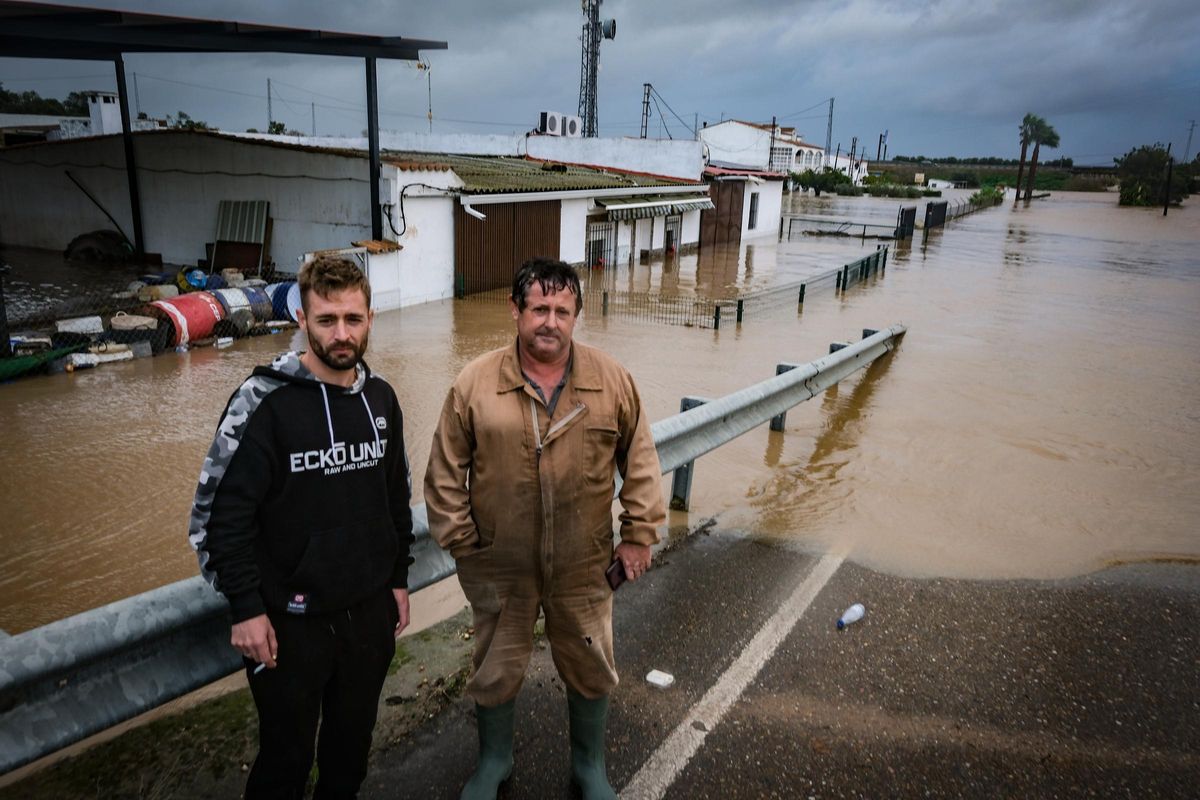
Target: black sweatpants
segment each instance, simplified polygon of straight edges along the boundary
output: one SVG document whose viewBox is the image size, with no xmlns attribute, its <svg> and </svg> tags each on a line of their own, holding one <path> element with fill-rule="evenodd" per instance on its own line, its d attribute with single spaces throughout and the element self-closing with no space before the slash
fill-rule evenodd
<svg viewBox="0 0 1200 800">
<path fill-rule="evenodd" d="M 319 776 L 314 798 L 354 798 L 365 776 L 381 689 L 395 651 L 394 630 L 399 614 L 390 588 L 344 611 L 319 615 L 294 615 L 270 610 L 267 614 L 275 630 L 278 646 L 277 667 L 254 674 L 255 662 L 247 661 L 246 670 L 259 717 L 259 751 L 249 775 L 245 793 L 247 800 L 262 798 L 302 798 L 314 756 L 314 739 Z"/>
</svg>

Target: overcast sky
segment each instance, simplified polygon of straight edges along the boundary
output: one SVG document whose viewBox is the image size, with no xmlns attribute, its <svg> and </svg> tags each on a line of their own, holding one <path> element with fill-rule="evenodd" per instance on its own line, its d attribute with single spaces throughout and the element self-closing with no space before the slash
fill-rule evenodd
<svg viewBox="0 0 1200 800">
<path fill-rule="evenodd" d="M 824 146 L 829 98 L 834 96 L 833 143 L 846 151 L 855 135 L 873 157 L 881 132 L 888 130 L 889 154 L 1018 156 L 1017 125 L 1027 111 L 1046 117 L 1061 135 L 1060 154 L 1082 163 L 1107 163 L 1136 145 L 1161 141 L 1183 153 L 1191 120 L 1200 120 L 1200 4 L 1194 0 L 849 0 L 825 2 L 766 0 L 605 0 L 601 17 L 617 19 L 617 36 L 601 45 L 598 99 L 600 134 L 638 136 L 643 83 L 650 82 L 681 121 L 665 105 L 653 110 L 649 135 L 690 139 L 693 120 L 716 122 L 730 117 L 795 126 L 805 140 Z M 449 49 L 428 51 L 435 132 L 509 133 L 533 128 L 541 109 L 577 113 L 582 15 L 579 0 L 164 0 L 56 0 L 65 4 L 447 41 Z M 127 71 L 136 74 L 139 109 L 157 118 L 180 110 L 223 129 L 266 128 L 268 77 L 272 82 L 272 116 L 292 128 L 311 132 L 314 108 L 317 134 L 360 134 L 365 127 L 365 91 L 361 60 L 277 55 L 134 55 L 126 57 Z M 102 62 L 0 59 L 0 82 L 8 89 L 64 98 L 72 89 L 115 89 L 111 66 Z M 392 130 L 426 130 L 427 76 L 407 62 L 380 61 L 380 127 Z M 1200 131 L 1190 145 L 1193 156 L 1200 147 Z"/>
</svg>

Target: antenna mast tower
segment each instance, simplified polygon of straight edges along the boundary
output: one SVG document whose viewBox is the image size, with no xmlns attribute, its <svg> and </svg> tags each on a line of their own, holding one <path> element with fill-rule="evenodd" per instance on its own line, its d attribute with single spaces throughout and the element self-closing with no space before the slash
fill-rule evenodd
<svg viewBox="0 0 1200 800">
<path fill-rule="evenodd" d="M 593 138 L 597 136 L 597 75 L 599 63 L 600 44 L 602 39 L 615 39 L 616 20 L 599 20 L 599 8 L 603 0 L 580 0 L 585 18 L 581 38 L 582 45 L 581 68 L 578 115 L 583 121 L 582 137 Z"/>
</svg>

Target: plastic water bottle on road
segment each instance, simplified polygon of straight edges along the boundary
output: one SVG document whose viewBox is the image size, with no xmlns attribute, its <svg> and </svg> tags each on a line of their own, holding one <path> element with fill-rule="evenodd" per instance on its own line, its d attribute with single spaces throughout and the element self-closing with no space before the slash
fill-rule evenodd
<svg viewBox="0 0 1200 800">
<path fill-rule="evenodd" d="M 845 610 L 845 611 L 837 621 L 836 626 L 838 630 L 842 630 L 846 626 L 858 621 L 865 615 L 865 607 L 860 603 L 856 603 Z"/>
</svg>

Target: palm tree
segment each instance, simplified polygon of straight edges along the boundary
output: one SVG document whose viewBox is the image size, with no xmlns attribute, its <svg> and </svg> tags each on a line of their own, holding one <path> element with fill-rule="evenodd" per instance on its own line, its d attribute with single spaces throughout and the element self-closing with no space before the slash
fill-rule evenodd
<svg viewBox="0 0 1200 800">
<path fill-rule="evenodd" d="M 1016 186 L 1014 205 L 1019 201 L 1021 192 L 1021 183 L 1025 165 L 1028 145 L 1032 141 L 1034 133 L 1040 118 L 1031 113 L 1027 113 L 1024 117 L 1019 129 L 1021 145 L 1021 151 Z"/>
<path fill-rule="evenodd" d="M 1025 195 L 1025 200 L 1031 199 L 1039 156 L 1040 146 L 1045 145 L 1050 148 L 1057 148 L 1060 143 L 1060 136 L 1053 127 L 1043 119 L 1039 118 L 1033 136 L 1034 147 Z"/>
</svg>

